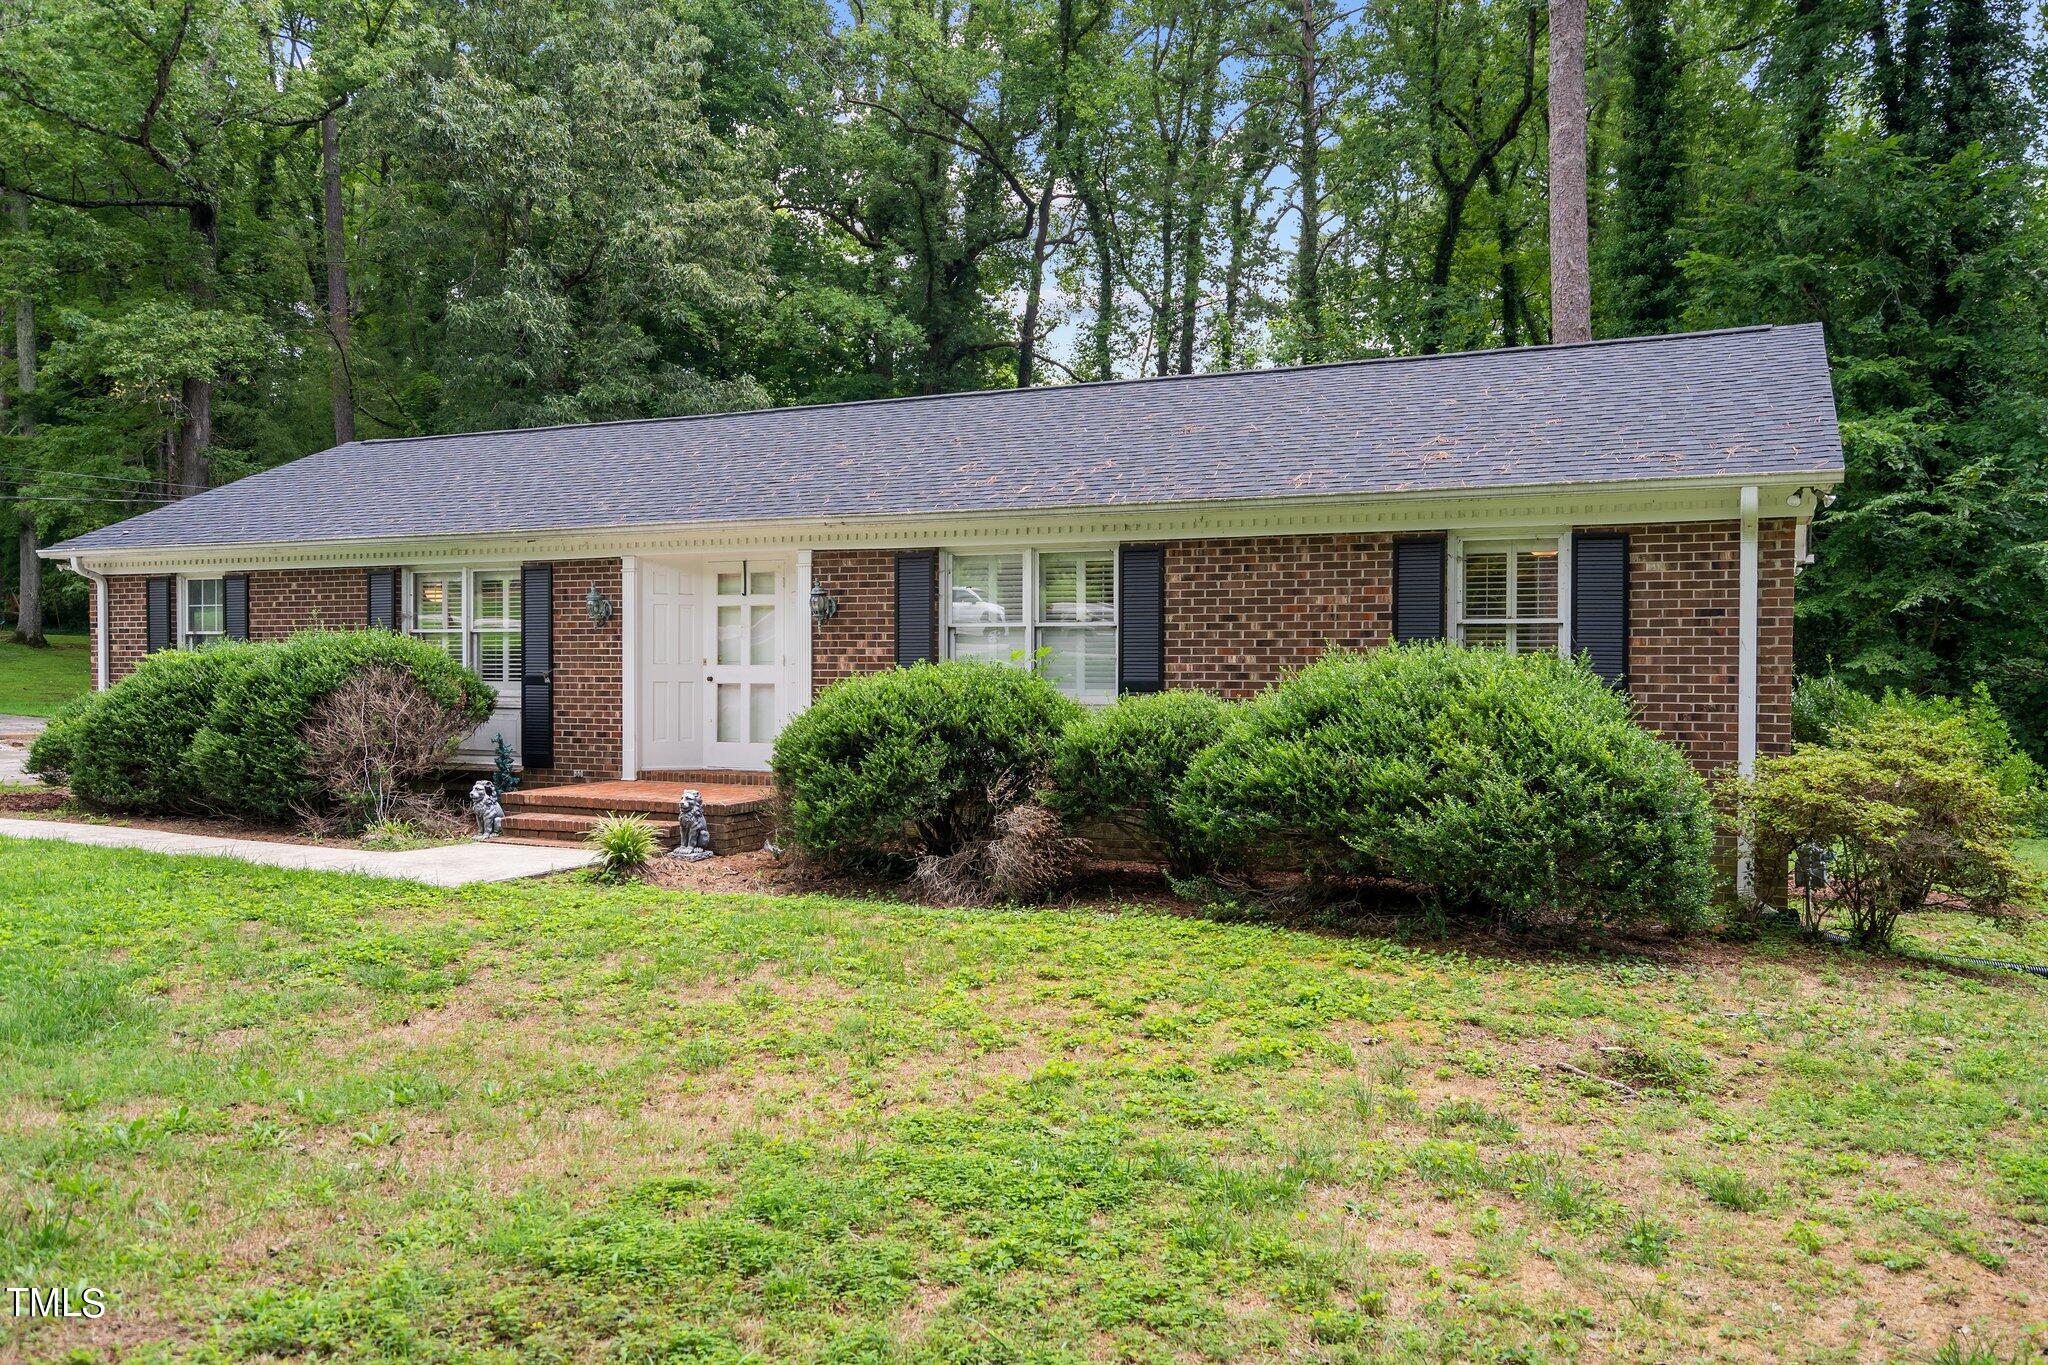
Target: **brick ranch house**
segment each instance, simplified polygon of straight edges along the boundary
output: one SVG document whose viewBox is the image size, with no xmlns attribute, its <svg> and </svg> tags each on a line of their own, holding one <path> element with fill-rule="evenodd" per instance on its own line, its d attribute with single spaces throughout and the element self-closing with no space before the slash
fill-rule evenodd
<svg viewBox="0 0 2048 1365">
<path fill-rule="evenodd" d="M 1087 703 L 1167 687 L 1249 696 L 1329 649 L 1446 636 L 1469 643 L 1584 653 L 1705 770 L 1789 745 L 1794 585 L 1810 516 L 1844 469 L 1821 329 L 1808 325 L 1461 354 L 347 444 L 104 528 L 44 551 L 92 580 L 96 685 L 120 679 L 144 653 L 223 637 L 276 638 L 307 627 L 383 626 L 431 638 L 496 686 L 499 708 L 463 751 L 482 762 L 502 735 L 536 786 L 716 770 L 764 770 L 778 728 L 829 683 L 853 674 L 931 658 L 1035 659 L 1063 691 Z"/>
</svg>

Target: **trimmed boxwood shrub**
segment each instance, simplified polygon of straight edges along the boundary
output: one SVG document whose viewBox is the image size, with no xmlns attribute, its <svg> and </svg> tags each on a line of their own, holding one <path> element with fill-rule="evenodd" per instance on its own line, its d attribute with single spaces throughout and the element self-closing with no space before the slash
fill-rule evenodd
<svg viewBox="0 0 2048 1365">
<path fill-rule="evenodd" d="M 1000 811 L 1029 797 L 1046 772 L 1055 739 L 1080 709 L 1044 679 L 1029 671 L 993 663 L 953 661 L 857 676 L 833 684 L 784 728 L 775 743 L 771 768 L 783 803 L 781 835 L 798 850 L 829 864 L 850 869 L 905 870 L 920 857 L 948 857 L 989 834 Z"/>
<path fill-rule="evenodd" d="M 165 651 L 145 656 L 128 676 L 111 689 L 79 699 L 45 730 L 30 750 L 29 768 L 41 774 L 63 777 L 77 796 L 110 810 L 156 813 L 190 812 L 204 808 L 184 763 L 194 736 L 205 723 L 224 674 L 245 664 L 251 646 L 227 644 L 201 651 Z"/>
<path fill-rule="evenodd" d="M 1607 927 L 1652 917 L 1683 926 L 1703 908 L 1709 895 L 1712 822 L 1704 785 L 1680 753 L 1635 725 L 1630 706 L 1578 660 L 1431 644 L 1387 647 L 1367 654 L 1333 653 L 1246 707 L 1240 723 L 1192 762 L 1175 813 L 1196 835 L 1212 840 L 1227 867 L 1294 865 L 1318 877 L 1385 879 L 1413 886 L 1438 910 L 1484 908 L 1511 925 L 1549 919 Z"/>
<path fill-rule="evenodd" d="M 1205 842 L 1177 816 L 1173 800 L 1194 757 L 1223 737 L 1234 707 L 1211 694 L 1189 690 L 1126 695 L 1111 705 L 1082 715 L 1065 729 L 1054 748 L 1048 802 L 1070 822 L 1097 821 L 1147 835 L 1164 853 L 1170 872 L 1184 875 L 1204 870 L 1207 864 Z"/>
<path fill-rule="evenodd" d="M 240 647 L 248 661 L 223 673 L 206 723 L 192 736 L 186 768 L 206 803 L 218 809 L 239 811 L 277 821 L 319 796 L 306 772 L 307 749 L 299 736 L 316 703 L 354 673 L 380 666 L 410 675 L 433 700 L 462 714 L 472 727 L 488 718 L 494 694 L 481 678 L 430 643 L 385 630 L 303 632 L 276 644 Z"/>
<path fill-rule="evenodd" d="M 328 632 L 316 630 L 274 644 L 220 643 L 198 651 L 164 651 L 146 656 L 129 676 L 59 717 L 31 750 L 30 765 L 37 772 L 63 775 L 78 796 L 109 809 L 157 813 L 212 811 L 277 820 L 323 797 L 308 777 L 301 731 L 315 703 L 354 673 L 380 666 L 411 674 L 431 697 L 479 725 L 489 714 L 493 693 L 481 678 L 427 643 L 387 631 Z"/>
</svg>

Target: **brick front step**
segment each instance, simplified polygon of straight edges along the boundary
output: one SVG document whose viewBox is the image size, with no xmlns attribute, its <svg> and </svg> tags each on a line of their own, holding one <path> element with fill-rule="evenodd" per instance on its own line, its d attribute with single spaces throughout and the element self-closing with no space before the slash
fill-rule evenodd
<svg viewBox="0 0 2048 1365">
<path fill-rule="evenodd" d="M 676 817 L 683 790 L 694 787 L 703 797 L 714 852 L 722 854 L 760 849 L 767 839 L 773 790 L 759 783 L 723 780 L 734 775 L 718 773 L 699 781 L 661 780 L 613 781 L 518 790 L 505 794 L 505 835 L 525 840 L 582 845 L 588 834 L 606 815 L 638 814 L 649 818 L 665 847 L 673 847 L 677 837 Z"/>
<path fill-rule="evenodd" d="M 639 775 L 640 780 L 655 782 L 671 782 L 701 788 L 707 785 L 728 786 L 751 786 L 772 787 L 772 774 L 764 772 L 733 770 L 683 769 L 679 770 L 647 770 Z"/>
</svg>

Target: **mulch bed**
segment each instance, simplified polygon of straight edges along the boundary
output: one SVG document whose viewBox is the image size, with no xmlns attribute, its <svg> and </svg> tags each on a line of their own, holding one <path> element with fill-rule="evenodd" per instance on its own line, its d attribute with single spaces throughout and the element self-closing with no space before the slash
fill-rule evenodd
<svg viewBox="0 0 2048 1365">
<path fill-rule="evenodd" d="M 30 813 L 56 810 L 66 805 L 70 799 L 69 793 L 61 789 L 0 792 L 0 812 L 15 813 Z"/>
</svg>

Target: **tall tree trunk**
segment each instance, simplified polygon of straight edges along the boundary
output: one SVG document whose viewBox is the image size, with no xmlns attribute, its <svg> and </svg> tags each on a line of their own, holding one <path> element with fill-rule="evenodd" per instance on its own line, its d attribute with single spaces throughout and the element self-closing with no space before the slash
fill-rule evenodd
<svg viewBox="0 0 2048 1365">
<path fill-rule="evenodd" d="M 1090 379 L 1105 380 L 1114 377 L 1113 350 L 1115 330 L 1116 290 L 1113 243 L 1110 236 L 1110 227 L 1096 190 L 1091 188 L 1082 192 L 1082 206 L 1095 257 L 1096 296 L 1088 343 Z"/>
<path fill-rule="evenodd" d="M 45 645 L 41 564 L 34 504 L 24 499 L 16 506 L 19 529 L 19 597 L 14 642 L 39 647 Z M 16 300 L 14 345 L 19 399 L 18 434 L 24 438 L 36 435 L 35 395 L 37 388 L 36 324 L 34 299 L 25 292 Z M 11 195 L 11 214 L 16 231 L 26 235 L 29 225 L 27 198 L 19 193 Z"/>
<path fill-rule="evenodd" d="M 355 418 L 349 350 L 349 295 L 345 251 L 345 232 L 337 112 L 331 110 L 320 122 L 323 183 L 327 329 L 335 351 L 331 364 L 331 395 L 335 444 L 345 444 L 355 439 Z"/>
<path fill-rule="evenodd" d="M 1035 207 L 1035 224 L 1032 237 L 1032 256 L 1028 272 L 1025 304 L 1020 327 L 1016 373 L 1016 388 L 1028 388 L 1034 384 L 1035 356 L 1045 270 L 1050 252 L 1049 244 L 1052 209 L 1057 177 L 1052 167 L 1048 166 L 1045 171 L 1046 179 Z"/>
<path fill-rule="evenodd" d="M 1489 161 L 1486 173 L 1486 181 L 1494 217 L 1496 248 L 1499 259 L 1498 272 L 1502 346 L 1512 348 L 1521 344 L 1524 310 L 1515 252 L 1517 248 L 1513 222 L 1506 196 L 1505 180 L 1496 164 Z"/>
<path fill-rule="evenodd" d="M 1205 235 L 1208 215 L 1208 196 L 1214 173 L 1214 116 L 1220 78 L 1220 24 L 1212 28 L 1212 36 L 1203 49 L 1202 89 L 1195 124 L 1195 161 L 1189 181 L 1188 205 L 1182 234 L 1177 373 L 1193 374 L 1195 366 L 1199 296 L 1206 263 Z"/>
<path fill-rule="evenodd" d="M 1448 340 L 1449 283 L 1471 190 L 1478 177 L 1474 173 L 1457 182 L 1439 186 L 1444 197 L 1442 215 L 1432 256 L 1424 314 L 1423 335 L 1420 350 L 1427 355 L 1442 351 Z"/>
<path fill-rule="evenodd" d="M 1592 340 L 1587 198 L 1586 42 L 1587 0 L 1549 0 L 1549 80 L 1548 84 L 1552 341 L 1564 343 Z"/>
<path fill-rule="evenodd" d="M 1296 307 L 1299 321 L 1298 360 L 1313 363 L 1325 358 L 1325 329 L 1319 273 L 1321 251 L 1320 228 L 1321 191 L 1320 154 L 1319 48 L 1322 25 L 1316 10 L 1316 0 L 1300 0 L 1299 37 L 1295 96 L 1299 141 L 1295 168 L 1300 207 L 1295 276 Z"/>
<path fill-rule="evenodd" d="M 210 378 L 190 374 L 182 380 L 180 394 L 181 414 L 167 494 L 179 500 L 207 487 L 210 483 L 209 452 L 213 431 L 212 404 L 214 384 Z M 188 224 L 202 244 L 201 260 L 189 290 L 196 305 L 205 310 L 216 298 L 215 281 L 219 256 L 218 213 L 211 203 L 200 203 L 188 210 Z"/>
<path fill-rule="evenodd" d="M 1152 368 L 1157 375 L 1168 375 L 1174 344 L 1173 329 L 1175 318 L 1174 300 L 1179 229 L 1175 209 L 1176 199 L 1180 191 L 1180 136 L 1177 132 L 1166 144 L 1160 201 L 1158 293 L 1154 312 Z"/>
</svg>

